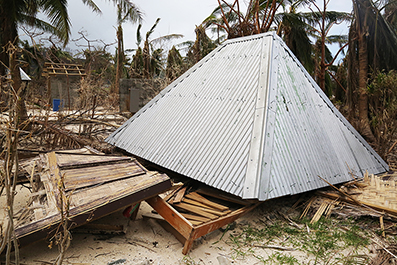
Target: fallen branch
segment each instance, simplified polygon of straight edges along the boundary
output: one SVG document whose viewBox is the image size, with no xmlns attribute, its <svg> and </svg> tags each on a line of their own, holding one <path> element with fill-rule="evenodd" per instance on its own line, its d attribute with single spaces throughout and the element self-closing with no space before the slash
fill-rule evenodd
<svg viewBox="0 0 397 265">
<path fill-rule="evenodd" d="M 396 259 L 397 259 L 397 256 L 395 255 L 386 248 L 377 242 L 373 239 L 371 238 L 372 241 L 379 246 L 389 254 Z"/>
<path fill-rule="evenodd" d="M 128 241 L 127 243 L 135 246 L 140 246 L 145 248 L 149 250 L 150 251 L 155 252 L 153 253 L 158 253 L 156 251 L 142 244 L 140 244 L 136 242 L 132 242 Z"/>
<path fill-rule="evenodd" d="M 71 139 L 75 142 L 82 146 L 89 145 L 91 144 L 86 140 L 79 137 L 75 135 L 70 131 L 66 129 L 60 128 L 59 126 L 55 125 L 51 125 L 41 121 L 35 120 L 33 122 L 44 126 L 48 128 L 54 132 L 58 133 L 67 137 Z"/>
<path fill-rule="evenodd" d="M 285 247 L 273 245 L 253 245 L 254 247 L 267 248 L 275 249 L 279 250 L 288 251 L 294 251 L 297 249 Z"/>
</svg>

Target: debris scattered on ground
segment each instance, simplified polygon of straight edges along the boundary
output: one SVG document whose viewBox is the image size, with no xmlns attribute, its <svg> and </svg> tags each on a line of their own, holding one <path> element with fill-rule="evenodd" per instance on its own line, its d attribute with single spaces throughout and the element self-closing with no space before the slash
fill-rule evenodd
<svg viewBox="0 0 397 265">
<path fill-rule="evenodd" d="M 38 157 L 31 160 L 31 164 L 26 164 L 23 169 L 27 172 L 31 187 L 31 191 L 27 205 L 16 213 L 16 228 L 15 233 L 21 245 L 30 244 L 40 239 L 51 238 L 54 234 L 54 229 L 60 226 L 63 214 L 66 214 L 70 229 L 84 224 L 126 207 L 135 202 L 139 202 L 169 189 L 172 185 L 168 176 L 147 170 L 135 159 L 129 157 L 104 155 L 90 149 L 84 148 L 83 149 L 42 154 Z M 97 225 L 89 229 L 100 230 L 107 230 L 111 228 Z M 124 231 L 118 227 L 118 233 Z"/>
<path fill-rule="evenodd" d="M 364 178 L 346 183 L 339 188 L 332 186 L 334 190 L 321 191 L 317 191 L 317 195 L 307 202 L 307 206 L 301 217 L 304 217 L 308 212 L 310 208 L 317 208 L 316 212 L 313 217 L 311 223 L 317 222 L 323 215 L 328 216 L 334 211 L 338 214 L 347 217 L 356 217 L 366 215 L 380 218 L 381 224 L 385 218 L 397 221 L 397 174 L 393 173 L 387 173 L 378 176 L 365 174 Z"/>
</svg>

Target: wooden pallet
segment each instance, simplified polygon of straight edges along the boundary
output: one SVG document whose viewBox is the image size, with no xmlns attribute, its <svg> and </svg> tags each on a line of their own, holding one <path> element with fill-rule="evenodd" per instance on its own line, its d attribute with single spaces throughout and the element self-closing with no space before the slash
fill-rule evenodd
<svg viewBox="0 0 397 265">
<path fill-rule="evenodd" d="M 185 187 L 176 190 L 169 195 L 163 198 L 156 196 L 146 200 L 148 203 L 162 218 L 151 215 L 146 217 L 158 219 L 163 219 L 167 222 L 159 222 L 165 229 L 173 234 L 184 245 L 182 253 L 187 254 L 191 248 L 195 239 L 197 239 L 230 223 L 252 210 L 259 204 L 257 201 L 246 201 L 233 196 L 221 193 L 218 191 L 215 192 L 207 189 L 201 189 L 194 192 L 186 193 L 187 188 Z M 210 193 L 212 200 L 207 199 Z"/>
</svg>

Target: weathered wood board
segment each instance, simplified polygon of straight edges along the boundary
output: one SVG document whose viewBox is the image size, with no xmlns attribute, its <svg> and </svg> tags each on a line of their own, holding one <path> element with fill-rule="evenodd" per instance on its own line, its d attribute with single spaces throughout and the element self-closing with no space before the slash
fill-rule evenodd
<svg viewBox="0 0 397 265">
<path fill-rule="evenodd" d="M 41 190 L 35 191 L 35 195 L 31 197 L 30 203 L 19 216 L 23 216 L 23 220 L 16 220 L 16 228 L 15 233 L 22 246 L 50 236 L 59 226 L 61 218 L 60 210 L 62 200 L 64 204 L 63 210 L 67 208 L 67 200 L 69 203 L 68 214 L 71 221 L 71 228 L 79 226 L 154 196 L 167 190 L 172 187 L 171 179 L 166 175 L 147 170 L 134 159 L 127 157 L 119 157 L 94 154 L 90 155 L 85 154 L 61 153 L 52 152 L 41 156 L 43 170 L 40 172 Z"/>
</svg>

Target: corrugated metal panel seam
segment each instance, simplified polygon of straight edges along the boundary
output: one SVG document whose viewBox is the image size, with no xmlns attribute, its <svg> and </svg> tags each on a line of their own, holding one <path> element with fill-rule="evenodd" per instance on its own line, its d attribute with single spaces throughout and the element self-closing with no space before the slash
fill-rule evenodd
<svg viewBox="0 0 397 265">
<path fill-rule="evenodd" d="M 258 190 L 258 198 L 262 200 L 268 199 L 269 192 L 267 192 L 269 188 L 271 177 L 271 167 L 273 158 L 272 156 L 274 152 L 274 137 L 277 102 L 276 103 L 276 98 L 278 90 L 278 84 L 279 58 L 280 56 L 278 52 L 279 47 L 275 41 L 274 43 L 274 36 L 270 36 L 273 40 L 273 45 L 270 54 L 270 66 L 268 86 L 268 92 L 266 108 L 266 117 L 265 122 L 263 126 L 265 127 L 265 132 L 263 136 L 262 143 L 264 147 L 264 151 L 261 163 L 259 175 L 260 187 L 264 187 L 260 190 Z"/>
<path fill-rule="evenodd" d="M 244 183 L 243 198 L 257 198 L 259 192 L 260 186 L 259 176 L 260 178 L 260 165 L 262 161 L 263 149 L 262 141 L 265 133 L 264 130 L 264 122 L 266 119 L 266 110 L 268 103 L 268 98 L 269 76 L 271 69 L 272 54 L 271 51 L 273 45 L 269 38 L 261 38 L 261 45 L 257 45 L 262 48 L 260 53 L 262 59 L 259 66 L 258 87 L 255 89 L 256 93 L 256 100 L 254 114 L 253 129 L 252 133 L 246 174 Z"/>
</svg>

